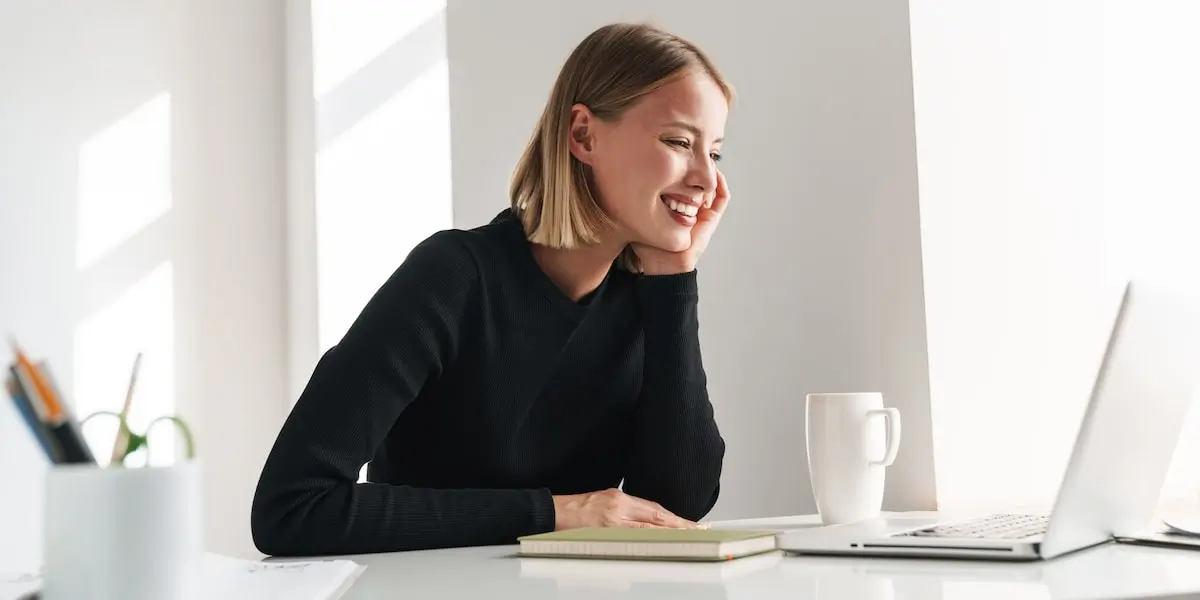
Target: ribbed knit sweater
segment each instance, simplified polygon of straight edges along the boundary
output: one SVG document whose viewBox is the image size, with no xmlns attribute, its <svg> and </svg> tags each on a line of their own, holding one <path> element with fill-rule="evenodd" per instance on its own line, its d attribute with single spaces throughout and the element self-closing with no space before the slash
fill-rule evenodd
<svg viewBox="0 0 1200 600">
<path fill-rule="evenodd" d="M 696 272 L 661 276 L 637 275 L 614 266 L 598 289 L 575 303 L 537 265 L 519 220 L 506 209 L 489 224 L 474 229 L 437 232 L 414 248 L 368 303 L 340 341 L 324 353 L 278 435 L 262 471 L 251 509 L 252 536 L 259 550 L 270 555 L 328 555 L 514 543 L 517 537 L 555 529 L 553 495 L 589 492 L 620 486 L 627 494 L 655 501 L 682 517 L 698 521 L 717 500 L 725 445 L 713 417 L 699 345 Z M 362 465 L 368 464 L 366 483 L 358 481 Z"/>
</svg>

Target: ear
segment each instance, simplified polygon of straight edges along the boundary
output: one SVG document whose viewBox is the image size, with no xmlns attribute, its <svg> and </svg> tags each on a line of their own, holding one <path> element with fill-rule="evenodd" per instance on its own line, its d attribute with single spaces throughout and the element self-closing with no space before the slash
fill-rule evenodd
<svg viewBox="0 0 1200 600">
<path fill-rule="evenodd" d="M 569 149 L 573 156 L 582 163 L 590 165 L 593 160 L 595 149 L 595 140 L 597 120 L 595 116 L 588 107 L 582 104 L 575 104 L 571 109 L 571 119 L 568 137 Z"/>
</svg>

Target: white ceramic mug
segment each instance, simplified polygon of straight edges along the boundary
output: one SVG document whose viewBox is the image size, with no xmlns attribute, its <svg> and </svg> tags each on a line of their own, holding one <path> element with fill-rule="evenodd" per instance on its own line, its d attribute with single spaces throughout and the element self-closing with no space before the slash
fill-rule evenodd
<svg viewBox="0 0 1200 600">
<path fill-rule="evenodd" d="M 104 468 L 93 465 L 56 465 L 46 475 L 44 526 L 45 536 L 42 598 L 49 600 L 86 598 L 94 600 L 191 600 L 200 598 L 203 551 L 200 465 L 190 461 L 169 466 L 134 468 Z"/>
<path fill-rule="evenodd" d="M 885 469 L 893 463 L 898 452 L 901 434 L 900 414 L 896 408 L 884 408 L 881 393 L 813 393 L 806 396 L 806 442 L 810 475 L 815 502 L 822 521 L 825 525 L 866 520 L 880 515 L 885 481 Z"/>
</svg>

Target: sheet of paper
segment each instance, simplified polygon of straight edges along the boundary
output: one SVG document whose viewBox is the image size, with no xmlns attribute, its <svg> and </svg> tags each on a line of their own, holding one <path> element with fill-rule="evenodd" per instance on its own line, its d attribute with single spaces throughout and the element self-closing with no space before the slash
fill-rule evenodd
<svg viewBox="0 0 1200 600">
<path fill-rule="evenodd" d="M 0 600 L 23 600 L 40 589 L 40 580 L 36 575 L 28 574 L 13 574 L 0 573 Z"/>
<path fill-rule="evenodd" d="M 206 588 L 206 597 L 234 600 L 241 599 L 261 599 L 272 598 L 302 600 L 332 600 L 341 596 L 353 583 L 366 567 L 348 560 L 335 560 L 280 562 L 247 561 L 206 552 L 204 567 L 204 581 Z"/>
<path fill-rule="evenodd" d="M 1117 542 L 1139 545 L 1145 545 L 1186 550 L 1200 550 L 1200 537 L 1187 535 L 1159 533 L 1148 533 L 1140 535 L 1116 537 Z"/>
<path fill-rule="evenodd" d="M 237 559 L 207 552 L 204 557 L 202 580 L 205 591 L 204 597 L 228 600 L 252 599 L 323 600 L 336 600 L 349 589 L 365 567 L 349 560 L 325 560 L 285 562 L 266 562 Z M 29 574 L 0 574 L 0 600 L 22 600 L 42 588 L 39 576 Z"/>
<path fill-rule="evenodd" d="M 1169 521 L 1163 520 L 1167 528 L 1166 533 L 1178 535 L 1184 535 L 1200 537 L 1200 519 L 1173 519 Z"/>
</svg>

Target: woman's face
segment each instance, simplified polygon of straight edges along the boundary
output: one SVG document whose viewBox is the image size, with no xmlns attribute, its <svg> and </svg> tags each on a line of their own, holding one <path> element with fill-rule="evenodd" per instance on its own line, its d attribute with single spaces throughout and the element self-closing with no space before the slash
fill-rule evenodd
<svg viewBox="0 0 1200 600">
<path fill-rule="evenodd" d="M 639 243 L 673 252 L 688 250 L 697 209 L 712 202 L 717 183 L 717 165 L 729 107 L 722 90 L 709 75 L 699 72 L 681 78 L 643 97 L 614 122 L 601 122 L 583 105 L 574 106 L 570 144 L 572 153 L 591 168 L 593 190 L 602 209 L 617 223 L 622 243 Z"/>
</svg>

